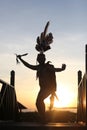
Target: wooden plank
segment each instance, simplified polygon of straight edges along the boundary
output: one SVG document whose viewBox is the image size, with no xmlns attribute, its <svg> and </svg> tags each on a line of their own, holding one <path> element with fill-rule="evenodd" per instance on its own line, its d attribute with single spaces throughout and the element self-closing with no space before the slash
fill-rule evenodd
<svg viewBox="0 0 87 130">
<path fill-rule="evenodd" d="M 35 122 L 37 123 L 29 122 L 0 122 L 0 128 L 5 129 L 13 130 L 13 129 L 17 130 L 21 129 L 22 130 L 42 130 L 40 129 L 49 130 L 86 130 L 87 128 L 84 124 L 70 123 L 52 123 L 42 124 Z"/>
</svg>

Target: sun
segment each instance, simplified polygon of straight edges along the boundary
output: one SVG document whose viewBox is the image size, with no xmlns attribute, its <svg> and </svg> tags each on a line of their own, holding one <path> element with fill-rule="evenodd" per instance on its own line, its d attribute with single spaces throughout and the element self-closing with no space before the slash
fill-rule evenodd
<svg viewBox="0 0 87 130">
<path fill-rule="evenodd" d="M 72 90 L 69 89 L 69 87 L 65 87 L 64 85 L 60 85 L 62 86 L 58 87 L 58 91 L 57 89 L 56 93 L 58 97 L 58 101 L 55 97 L 54 103 L 54 107 L 57 108 L 70 107 L 74 106 L 73 105 L 73 103 L 75 99 L 74 91 L 73 93 Z M 48 107 L 50 103 L 49 96 L 45 101 L 46 104 L 48 104 Z"/>
<path fill-rule="evenodd" d="M 58 92 L 57 90 L 58 100 L 56 98 L 54 102 L 54 107 L 69 107 L 71 103 L 72 97 L 72 95 L 71 95 L 69 90 L 64 89 L 60 89 Z"/>
</svg>

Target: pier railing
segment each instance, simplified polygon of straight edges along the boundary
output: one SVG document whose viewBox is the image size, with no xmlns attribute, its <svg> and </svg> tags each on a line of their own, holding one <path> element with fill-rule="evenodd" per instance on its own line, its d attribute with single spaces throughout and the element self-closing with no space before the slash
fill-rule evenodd
<svg viewBox="0 0 87 130">
<path fill-rule="evenodd" d="M 77 122 L 82 122 L 87 124 L 87 113 L 86 104 L 87 106 L 86 100 L 87 102 L 86 98 L 87 92 L 86 93 L 87 89 L 86 91 L 87 83 L 87 74 L 84 74 L 83 78 L 82 79 L 81 76 L 82 75 L 80 70 L 78 73 L 78 79 L 80 79 L 81 78 L 81 81 L 77 83 L 79 83 L 78 86 L 78 93 L 77 106 Z M 79 78 L 79 77 L 80 77 L 80 78 Z"/>
<path fill-rule="evenodd" d="M 0 93 L 0 120 L 14 120 L 18 119 L 18 112 L 19 114 L 18 109 L 18 105 L 17 100 L 16 93 L 15 89 L 13 85 L 10 85 L 13 83 L 14 83 L 12 79 L 14 78 L 11 77 L 11 84 L 10 84 L 9 84 L 6 82 L 0 79 L 1 90 Z M 13 70 L 12 73 L 13 75 Z"/>
</svg>

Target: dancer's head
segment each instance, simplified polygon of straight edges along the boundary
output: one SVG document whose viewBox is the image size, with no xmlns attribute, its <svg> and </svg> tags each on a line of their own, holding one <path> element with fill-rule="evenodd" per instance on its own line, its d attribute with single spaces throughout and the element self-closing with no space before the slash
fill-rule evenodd
<svg viewBox="0 0 87 130">
<path fill-rule="evenodd" d="M 45 54 L 41 53 L 37 55 L 37 62 L 40 64 L 44 64 L 46 59 L 45 56 Z"/>
</svg>

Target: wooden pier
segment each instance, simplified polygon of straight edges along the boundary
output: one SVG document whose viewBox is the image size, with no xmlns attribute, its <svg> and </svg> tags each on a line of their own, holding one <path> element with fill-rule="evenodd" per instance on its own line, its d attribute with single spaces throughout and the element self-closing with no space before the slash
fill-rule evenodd
<svg viewBox="0 0 87 130">
<path fill-rule="evenodd" d="M 8 121 L 10 122 L 6 121 L 8 122 L 0 122 L 0 129 L 15 130 L 20 130 L 18 129 L 25 130 L 39 130 L 43 129 L 44 130 L 87 130 L 87 128 L 85 124 L 70 123 L 52 123 L 42 124 L 35 122 L 36 123 L 32 122 L 16 122 Z"/>
<path fill-rule="evenodd" d="M 11 130 L 20 130 L 18 129 L 25 130 L 42 130 L 40 129 L 49 130 L 86 130 L 87 128 L 87 46 L 86 44 L 85 59 L 85 72 L 82 78 L 82 73 L 79 69 L 78 74 L 78 94 L 77 115 L 77 121 L 75 123 L 69 122 L 68 123 L 50 122 L 46 124 L 42 124 L 37 122 L 23 122 L 18 120 L 19 116 L 19 110 L 22 111 L 19 109 L 18 102 L 16 96 L 16 92 L 14 87 L 15 85 L 15 73 L 16 72 L 12 71 L 11 72 L 10 84 L 9 84 L 4 81 L 0 79 L 0 83 L 2 84 L 2 88 L 0 94 L 0 130 L 4 129 Z"/>
</svg>

